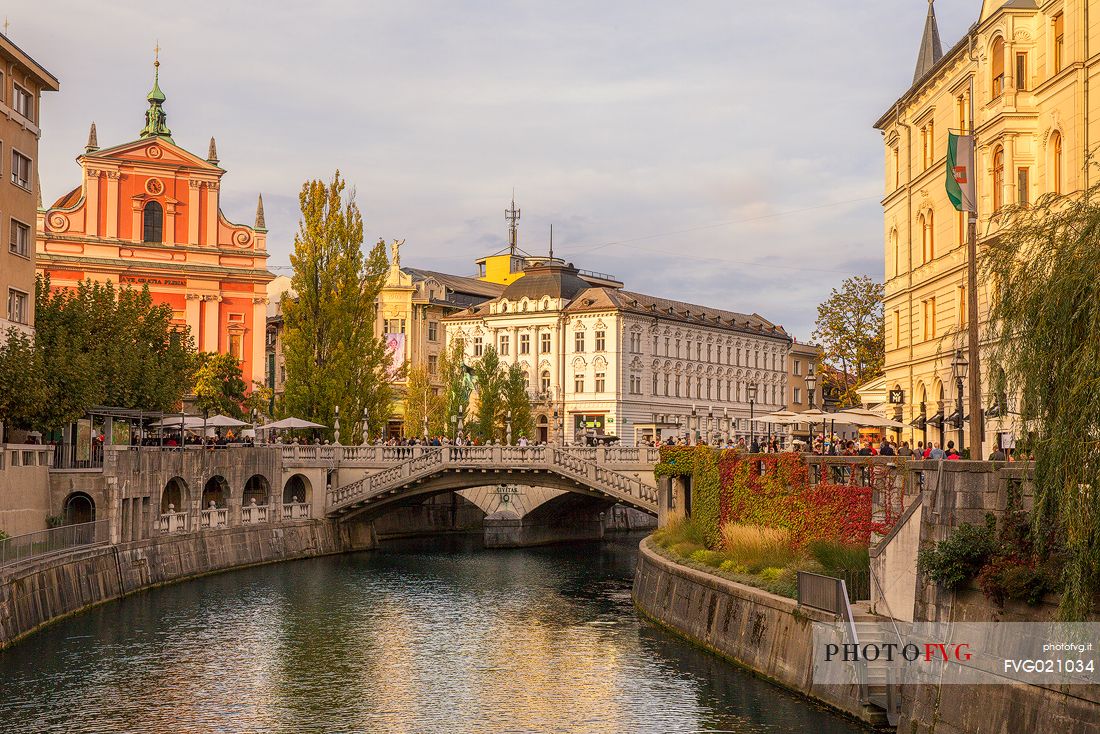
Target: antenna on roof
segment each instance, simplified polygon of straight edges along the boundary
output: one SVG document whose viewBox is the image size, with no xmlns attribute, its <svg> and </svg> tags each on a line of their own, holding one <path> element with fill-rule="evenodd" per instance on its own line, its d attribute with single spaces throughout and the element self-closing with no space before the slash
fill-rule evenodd
<svg viewBox="0 0 1100 734">
<path fill-rule="evenodd" d="M 549 252 L 549 259 L 553 261 L 553 226 L 551 222 L 550 227 Z"/>
<path fill-rule="evenodd" d="M 505 213 L 506 219 L 509 223 L 510 245 L 510 255 L 516 255 L 518 233 L 518 227 L 517 223 L 520 218 L 521 214 L 520 210 L 516 208 L 514 198 L 514 188 L 513 191 L 512 200 L 510 209 L 507 209 Z"/>
</svg>

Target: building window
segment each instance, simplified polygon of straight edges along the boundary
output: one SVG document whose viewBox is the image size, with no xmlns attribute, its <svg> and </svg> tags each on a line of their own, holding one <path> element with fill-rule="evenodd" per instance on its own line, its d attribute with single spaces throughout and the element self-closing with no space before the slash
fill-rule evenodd
<svg viewBox="0 0 1100 734">
<path fill-rule="evenodd" d="M 7 317 L 10 322 L 22 324 L 28 324 L 28 294 L 14 289 L 9 289 L 8 296 Z"/>
<path fill-rule="evenodd" d="M 1054 74 L 1062 70 L 1064 62 L 1064 13 L 1059 13 L 1053 17 L 1053 29 L 1054 45 L 1053 50 Z"/>
<path fill-rule="evenodd" d="M 428 355 L 428 370 L 429 374 L 433 376 L 437 375 L 438 371 L 438 355 Z"/>
<path fill-rule="evenodd" d="M 667 397 L 669 396 L 669 392 L 670 374 L 666 372 L 664 375 L 663 388 L 663 396 Z"/>
<path fill-rule="evenodd" d="M 31 159 L 15 150 L 12 150 L 12 157 L 11 178 L 12 182 L 21 187 L 27 189 L 31 189 Z"/>
<path fill-rule="evenodd" d="M 957 121 L 957 126 L 961 134 L 967 134 L 969 127 L 969 93 L 965 92 L 956 98 Z"/>
<path fill-rule="evenodd" d="M 600 352 L 605 351 L 606 335 L 605 337 L 606 332 L 601 330 L 595 332 L 595 351 Z"/>
<path fill-rule="evenodd" d="M 575 334 L 575 352 L 579 353 L 583 353 L 585 350 L 585 333 L 582 331 L 576 331 Z"/>
<path fill-rule="evenodd" d="M 967 298 L 965 286 L 960 285 L 957 289 L 958 295 L 957 301 L 958 301 L 957 309 L 958 313 L 958 325 L 960 328 L 965 326 L 967 322 Z"/>
<path fill-rule="evenodd" d="M 680 381 L 680 376 L 678 373 L 675 377 L 674 390 L 674 397 L 680 397 L 681 388 Z M 690 390 L 690 384 L 688 380 L 687 385 L 689 392 Z"/>
<path fill-rule="evenodd" d="M 706 398 L 709 400 L 712 396 L 712 378 L 708 377 L 706 381 Z"/>
<path fill-rule="evenodd" d="M 235 359 L 239 361 L 243 360 L 243 335 L 236 333 L 231 333 L 228 338 L 228 345 L 229 343 L 228 353 Z"/>
<path fill-rule="evenodd" d="M 473 342 L 474 356 L 479 357 L 483 355 L 483 340 L 481 336 L 475 336 Z"/>
<path fill-rule="evenodd" d="M 801 389 L 798 387 L 792 387 L 792 403 L 801 405 L 802 401 Z"/>
<path fill-rule="evenodd" d="M 1063 168 L 1062 137 L 1060 132 L 1055 131 L 1051 136 L 1049 145 L 1051 152 L 1051 167 L 1052 183 L 1051 190 L 1058 195 L 1062 194 L 1063 188 Z"/>
<path fill-rule="evenodd" d="M 600 393 L 605 392 L 605 372 L 595 372 L 595 392 Z"/>
<path fill-rule="evenodd" d="M 894 146 L 892 149 L 893 169 L 894 177 L 894 188 L 896 189 L 900 187 L 900 156 L 898 147 Z"/>
<path fill-rule="evenodd" d="M 530 354 L 530 334 L 519 334 L 519 354 Z"/>
<path fill-rule="evenodd" d="M 1029 168 L 1025 167 L 1021 167 L 1017 169 L 1017 200 L 1018 204 L 1025 205 L 1029 204 Z"/>
<path fill-rule="evenodd" d="M 793 374 L 796 376 L 801 376 L 802 372 L 801 369 L 801 360 L 793 360 Z"/>
<path fill-rule="evenodd" d="M 160 204 L 156 201 L 149 201 L 145 206 L 143 211 L 144 231 L 143 241 L 147 243 L 161 243 L 163 240 L 163 210 Z"/>
<path fill-rule="evenodd" d="M 386 334 L 402 334 L 406 333 L 406 319 L 402 318 L 396 318 L 384 320 L 384 329 Z"/>
<path fill-rule="evenodd" d="M 658 393 L 658 375 L 655 371 L 652 376 L 652 394 L 655 398 Z"/>
<path fill-rule="evenodd" d="M 676 357 L 678 360 L 681 356 L 681 340 L 677 338 L 675 341 Z"/>
<path fill-rule="evenodd" d="M 1005 68 L 1005 47 L 1004 40 L 998 36 L 993 42 L 990 53 L 991 57 L 991 92 L 993 99 L 998 97 L 1004 92 Z"/>
<path fill-rule="evenodd" d="M 546 354 L 550 352 L 551 348 L 551 336 L 549 332 L 544 332 L 540 334 L 540 353 Z"/>
<path fill-rule="evenodd" d="M 1027 53 L 1017 53 L 1015 56 L 1015 86 L 1018 91 L 1026 91 L 1028 87 L 1027 68 Z"/>
<path fill-rule="evenodd" d="M 438 321 L 428 321 L 428 340 L 432 342 L 438 342 Z"/>
<path fill-rule="evenodd" d="M 500 335 L 499 340 L 499 352 L 501 355 L 508 356 L 510 355 L 510 339 L 509 335 Z"/>
<path fill-rule="evenodd" d="M 936 337 L 936 311 L 935 296 L 923 301 L 923 312 L 924 340 L 927 341 Z"/>
<path fill-rule="evenodd" d="M 670 338 L 665 336 L 664 343 L 664 347 L 665 357 L 670 357 Z"/>
<path fill-rule="evenodd" d="M 13 84 L 13 106 L 16 112 L 32 122 L 34 121 L 34 100 L 32 94 L 17 84 Z"/>
<path fill-rule="evenodd" d="M 935 255 L 933 238 L 934 226 L 934 216 L 932 211 L 918 215 L 918 226 L 921 231 L 922 243 L 922 262 L 927 263 L 934 259 Z"/>
<path fill-rule="evenodd" d="M 934 135 L 935 137 L 934 120 L 929 120 L 927 124 L 921 128 L 922 150 L 922 159 L 923 169 L 927 169 L 935 162 Z"/>
<path fill-rule="evenodd" d="M 550 389 L 550 372 L 547 370 L 543 370 L 540 376 L 540 390 L 544 393 L 548 393 Z"/>
<path fill-rule="evenodd" d="M 10 242 L 9 246 L 12 253 L 25 257 L 30 257 L 30 226 L 11 218 L 10 227 Z"/>
<path fill-rule="evenodd" d="M 707 362 L 711 362 L 712 360 L 712 345 L 708 343 L 707 346 Z"/>
<path fill-rule="evenodd" d="M 574 392 L 580 394 L 578 393 L 583 393 L 585 389 L 585 384 L 584 386 L 585 379 L 583 374 L 576 374 L 574 380 Z"/>
<path fill-rule="evenodd" d="M 993 157 L 993 166 L 992 207 L 995 212 L 1001 209 L 1003 204 L 1004 174 L 1004 152 L 1002 146 L 995 149 Z"/>
</svg>

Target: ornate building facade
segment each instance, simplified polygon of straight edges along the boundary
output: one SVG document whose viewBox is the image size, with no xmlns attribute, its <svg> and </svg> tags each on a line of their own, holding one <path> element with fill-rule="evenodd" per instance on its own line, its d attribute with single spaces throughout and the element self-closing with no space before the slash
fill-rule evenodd
<svg viewBox="0 0 1100 734">
<path fill-rule="evenodd" d="M 6 309 L 0 312 L 0 343 L 6 340 L 9 329 L 16 329 L 28 334 L 33 333 L 35 266 L 34 232 L 39 186 L 37 168 L 39 139 L 41 135 L 40 99 L 41 93 L 59 90 L 58 80 L 4 35 L 0 34 L 0 242 L 0 294 L 5 299 Z"/>
<path fill-rule="evenodd" d="M 756 314 L 747 315 L 650 296 L 588 282 L 576 268 L 558 259 L 544 258 L 525 267 L 523 276 L 510 283 L 500 296 L 447 318 L 447 340 L 462 339 L 468 363 L 474 363 L 491 344 L 506 365 L 518 362 L 526 371 L 533 398 L 537 439 L 566 443 L 591 434 L 614 435 L 627 442 L 682 436 L 710 442 L 750 436 L 750 414 L 761 415 L 783 408 L 787 402 L 787 359 L 791 340 L 782 329 Z M 775 429 L 759 422 L 754 428 L 758 438 Z M 749 401 L 749 385 L 758 390 L 752 407 Z"/>
<path fill-rule="evenodd" d="M 147 98 L 146 123 L 136 140 L 100 149 L 94 122 L 85 151 L 76 158 L 81 170 L 81 183 L 37 215 L 37 270 L 50 277 L 53 288 L 73 288 L 80 280 L 111 281 L 123 287 L 149 287 L 155 302 L 171 306 L 177 323 L 188 326 L 199 351 L 230 353 L 239 359 L 246 381 L 263 381 L 264 367 L 267 285 L 274 276 L 265 269 L 268 256 L 262 199 L 258 203 L 254 227 L 231 222 L 220 210 L 220 184 L 226 169 L 220 167 L 213 137 L 205 159 L 186 150 L 173 141 L 163 106 L 165 96 L 159 87 L 159 60 L 153 87 Z"/>
<path fill-rule="evenodd" d="M 976 136 L 975 170 L 978 199 L 978 248 L 999 233 L 992 215 L 1008 202 L 1031 203 L 1047 193 L 1072 194 L 1094 183 L 1085 164 L 1086 154 L 1100 142 L 1100 111 L 1092 103 L 1089 82 L 1100 62 L 1088 49 L 1100 47 L 1100 27 L 1087 25 L 1090 10 L 1100 18 L 1100 3 L 1093 0 L 984 0 L 977 20 L 956 44 L 944 53 L 931 1 L 912 84 L 874 124 L 883 134 L 885 186 L 884 195 L 886 388 L 904 396 L 896 411 L 912 428 L 906 438 L 944 442 L 957 434 L 951 419 L 961 417 L 951 359 L 957 348 L 967 352 L 966 329 L 968 318 L 986 319 L 990 293 L 979 284 L 977 314 L 967 314 L 967 258 L 965 214 L 955 211 L 944 189 L 948 131 L 972 131 Z M 1014 430 L 1010 418 L 985 420 L 984 445 L 994 445 L 998 433 Z M 971 419 L 965 419 L 966 445 L 970 443 Z M 964 407 L 970 388 L 964 384 Z"/>
</svg>

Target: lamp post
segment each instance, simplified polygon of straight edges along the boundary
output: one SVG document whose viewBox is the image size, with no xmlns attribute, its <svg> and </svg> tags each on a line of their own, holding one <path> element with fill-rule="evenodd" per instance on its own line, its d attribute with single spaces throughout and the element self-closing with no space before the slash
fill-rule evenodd
<svg viewBox="0 0 1100 734">
<path fill-rule="evenodd" d="M 808 367 L 808 372 L 805 378 L 805 382 L 808 390 L 809 410 L 813 410 L 815 406 L 815 394 L 817 381 L 817 377 L 813 370 L 812 364 Z M 813 422 L 809 424 L 810 451 L 813 452 Z M 825 438 L 823 430 L 822 454 L 825 454 Z"/>
<path fill-rule="evenodd" d="M 749 447 L 750 451 L 754 451 L 755 441 L 754 409 L 758 387 L 756 383 L 749 383 L 746 387 L 746 391 L 750 406 L 750 443 Z"/>
<path fill-rule="evenodd" d="M 364 406 L 362 418 L 362 433 L 363 445 L 369 444 L 369 416 L 368 409 Z"/>
<path fill-rule="evenodd" d="M 457 414 L 453 414 L 450 416 L 451 430 L 451 440 L 454 441 L 457 436 L 457 424 L 458 418 Z"/>
<path fill-rule="evenodd" d="M 512 413 L 510 409 L 506 415 L 506 445 L 512 445 Z"/>
<path fill-rule="evenodd" d="M 956 349 L 952 364 L 952 368 L 956 378 L 958 415 L 958 451 L 961 453 L 963 449 L 964 437 L 964 422 L 963 387 L 967 374 L 969 365 L 963 354 L 962 349 Z"/>
<path fill-rule="evenodd" d="M 692 403 L 691 417 L 689 424 L 689 444 L 698 445 L 698 431 L 696 427 L 698 418 L 697 413 L 696 405 Z"/>
<path fill-rule="evenodd" d="M 713 439 L 712 424 L 714 421 L 714 410 L 712 405 L 708 409 L 706 425 L 706 436 L 708 445 Z"/>
<path fill-rule="evenodd" d="M 340 440 L 340 433 L 339 410 L 339 405 L 336 405 L 335 408 L 334 431 L 334 443 L 339 446 Z"/>
<path fill-rule="evenodd" d="M 560 435 L 558 435 L 559 441 L 559 445 L 564 445 L 564 438 L 562 434 L 562 430 L 559 426 L 559 412 L 556 406 L 553 411 L 553 423 L 555 431 Z"/>
<path fill-rule="evenodd" d="M 730 426 L 728 414 L 728 409 L 725 407 L 723 407 L 723 414 L 724 436 L 725 443 L 728 447 L 731 439 L 730 434 Z"/>
</svg>

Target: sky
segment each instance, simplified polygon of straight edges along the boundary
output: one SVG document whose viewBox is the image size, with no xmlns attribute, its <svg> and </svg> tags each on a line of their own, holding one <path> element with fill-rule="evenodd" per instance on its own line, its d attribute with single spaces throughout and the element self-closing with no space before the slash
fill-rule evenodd
<svg viewBox="0 0 1100 734">
<path fill-rule="evenodd" d="M 252 224 L 257 193 L 264 194 L 271 271 L 288 275 L 302 182 L 340 172 L 353 187 L 365 220 L 365 243 L 403 238 L 402 264 L 470 276 L 476 259 L 508 245 L 505 216 L 513 193 L 521 213 L 519 243 L 528 253 L 546 253 L 553 223 L 555 252 L 581 268 L 614 274 L 631 290 L 735 311 L 759 313 L 801 340 L 810 340 L 818 304 L 850 274 L 883 278 L 882 142 L 872 125 L 910 85 L 927 7 L 925 0 L 844 0 L 629 2 L 450 2 L 346 0 L 169 3 L 6 0 L 9 37 L 60 79 L 62 91 L 43 96 L 39 168 L 47 205 L 80 182 L 76 162 L 94 120 L 102 148 L 136 139 L 143 124 L 155 45 L 160 44 L 160 79 L 176 143 L 205 157 L 209 136 L 215 136 L 223 168 L 222 208 L 229 220 Z M 935 4 L 945 50 L 977 19 L 981 0 L 940 0 Z"/>
</svg>

